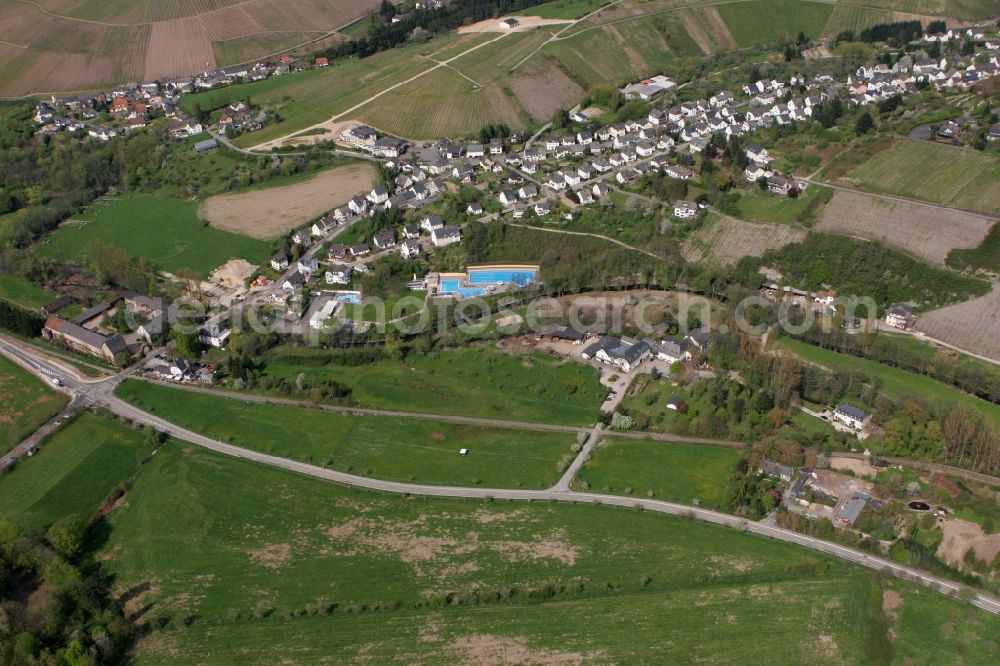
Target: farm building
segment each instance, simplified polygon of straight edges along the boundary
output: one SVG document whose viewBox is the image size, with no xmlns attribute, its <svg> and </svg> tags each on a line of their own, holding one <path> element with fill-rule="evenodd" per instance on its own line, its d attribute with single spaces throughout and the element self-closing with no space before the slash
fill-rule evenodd
<svg viewBox="0 0 1000 666">
<path fill-rule="evenodd" d="M 89 330 L 57 316 L 50 316 L 43 327 L 43 336 L 50 340 L 61 340 L 70 348 L 113 362 L 117 355 L 128 352 L 127 346 L 122 336 L 116 333 L 109 336 L 104 335 L 98 332 Z"/>
</svg>

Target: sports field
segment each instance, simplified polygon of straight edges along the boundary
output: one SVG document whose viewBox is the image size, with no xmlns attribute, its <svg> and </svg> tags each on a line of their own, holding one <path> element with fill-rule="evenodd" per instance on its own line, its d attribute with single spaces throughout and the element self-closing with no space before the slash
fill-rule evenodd
<svg viewBox="0 0 1000 666">
<path fill-rule="evenodd" d="M 1000 214 L 1000 188 L 996 185 L 1000 180 L 1000 156 L 926 141 L 901 140 L 849 173 L 868 189 L 900 195 L 952 207 Z"/>
<path fill-rule="evenodd" d="M 62 224 L 39 249 L 42 254 L 60 260 L 79 260 L 86 255 L 88 244 L 97 240 L 119 247 L 131 256 L 146 258 L 157 268 L 173 273 L 183 267 L 205 276 L 229 260 L 235 258 L 245 259 L 255 265 L 263 264 L 269 256 L 271 247 L 263 241 L 214 228 L 203 223 L 197 216 L 198 202 L 143 194 L 131 194 L 117 198 L 97 201 L 75 218 Z"/>
<path fill-rule="evenodd" d="M 540 488 L 551 486 L 558 478 L 557 463 L 571 452 L 576 437 L 571 433 L 547 433 L 385 416 L 347 416 L 306 408 L 272 405 L 248 404 L 241 400 L 200 394 L 146 382 L 130 381 L 119 387 L 118 395 L 147 411 L 217 439 L 262 452 L 383 479 L 431 484 Z M 462 448 L 468 449 L 467 455 L 459 455 Z"/>
<path fill-rule="evenodd" d="M 685 520 L 601 507 L 424 500 L 363 493 L 170 442 L 145 466 L 122 507 L 109 516 L 110 532 L 101 554 L 118 590 L 139 589 L 129 608 L 153 604 L 149 616 L 168 625 L 139 642 L 139 663 L 189 663 L 236 657 L 246 661 L 274 661 L 278 655 L 299 660 L 334 654 L 349 662 L 362 654 L 384 663 L 402 657 L 428 662 L 465 661 L 493 663 L 506 645 L 520 651 L 513 654 L 558 656 L 557 664 L 576 654 L 617 662 L 658 658 L 724 660 L 738 654 L 753 662 L 765 653 L 773 658 L 837 663 L 860 661 L 868 582 L 866 574 L 786 545 Z M 764 615 L 773 646 L 752 640 Z M 836 659 L 816 656 L 817 648 L 837 644 Z M 600 636 L 577 630 L 596 622 L 602 626 Z M 808 612 L 821 599 L 824 613 Z"/>
<path fill-rule="evenodd" d="M 61 411 L 68 402 L 68 398 L 19 366 L 5 356 L 0 356 L 0 454 L 5 453 Z"/>
<path fill-rule="evenodd" d="M 699 503 L 704 506 L 718 507 L 724 499 L 729 482 L 741 454 L 739 450 L 715 446 L 671 442 L 649 441 L 613 437 L 602 443 L 580 472 L 576 486 L 586 483 L 590 491 L 648 497 L 687 504 Z"/>
<path fill-rule="evenodd" d="M 35 456 L 21 460 L 12 471 L 0 480 L 0 513 L 4 518 L 32 528 L 42 528 L 67 515 L 79 514 L 89 519 L 118 484 L 133 476 L 139 470 L 140 462 L 151 451 L 141 433 L 126 428 L 110 420 L 84 413 L 78 416 L 46 440 Z"/>
<path fill-rule="evenodd" d="M 486 347 L 477 346 L 462 349 L 410 355 L 403 361 L 383 360 L 371 364 L 344 366 L 323 350 L 278 348 L 264 358 L 263 375 L 276 383 L 282 379 L 292 382 L 301 374 L 311 381 L 333 380 L 352 388 L 351 399 L 360 406 L 421 412 L 484 417 L 584 426 L 596 423 L 599 408 L 606 392 L 600 385 L 597 370 L 586 365 L 542 354 L 511 356 Z"/>
</svg>

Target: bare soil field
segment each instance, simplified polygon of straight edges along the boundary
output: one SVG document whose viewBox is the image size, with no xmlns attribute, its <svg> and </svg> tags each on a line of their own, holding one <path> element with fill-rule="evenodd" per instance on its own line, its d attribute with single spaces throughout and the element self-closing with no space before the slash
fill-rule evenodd
<svg viewBox="0 0 1000 666">
<path fill-rule="evenodd" d="M 943 265 L 951 249 L 979 247 L 993 223 L 990 219 L 969 213 L 889 200 L 858 193 L 837 190 L 825 209 L 816 230 L 881 241 L 934 264 Z"/>
<path fill-rule="evenodd" d="M 930 336 L 969 351 L 996 359 L 1000 359 L 1000 338 L 997 334 L 1000 320 L 1000 289 L 995 285 L 991 292 L 981 297 L 928 312 L 918 317 L 916 329 Z"/>
<path fill-rule="evenodd" d="M 694 262 L 702 262 L 720 265 L 732 265 L 745 256 L 760 256 L 766 251 L 804 240 L 806 232 L 784 224 L 768 224 L 751 222 L 719 214 L 710 215 L 703 227 L 685 241 L 682 251 L 686 260 Z"/>
<path fill-rule="evenodd" d="M 949 563 L 959 567 L 963 565 L 965 554 L 971 547 L 979 559 L 991 562 L 1000 551 L 1000 534 L 985 534 L 980 526 L 968 521 L 957 519 L 949 519 L 944 522 L 943 529 L 944 537 L 937 551 L 937 556 Z"/>
<path fill-rule="evenodd" d="M 560 108 L 571 108 L 584 94 L 584 90 L 553 63 L 543 60 L 534 60 L 518 70 L 510 80 L 510 87 L 520 103 L 534 118 L 550 118 Z"/>
<path fill-rule="evenodd" d="M 376 9 L 379 0 L 149 0 L 94 2 L 90 0 L 42 0 L 38 4 L 13 0 L 0 0 L 0 42 L 15 48 L 0 52 L 0 95 L 15 96 L 39 92 L 73 92 L 112 86 L 129 80 L 198 73 L 220 65 L 251 60 L 325 36 Z"/>
<path fill-rule="evenodd" d="M 181 75 L 205 71 L 215 68 L 215 56 L 204 22 L 198 18 L 159 22 L 154 24 L 150 35 L 145 68 L 145 79 L 153 79 L 163 76 Z"/>
<path fill-rule="evenodd" d="M 518 16 L 514 17 L 499 17 L 495 19 L 489 19 L 458 28 L 458 33 L 462 34 L 469 33 L 480 33 L 491 32 L 506 33 L 527 31 L 541 26 L 552 25 L 560 25 L 573 23 L 573 20 L 563 19 L 551 19 L 529 16 Z M 518 21 L 519 25 L 512 29 L 505 28 L 501 28 L 499 23 L 506 18 L 513 18 Z"/>
<path fill-rule="evenodd" d="M 268 240 L 305 223 L 327 211 L 344 204 L 353 196 L 369 190 L 374 179 L 374 171 L 369 165 L 351 165 L 327 170 L 308 180 L 291 185 L 259 189 L 241 193 L 213 196 L 206 200 L 199 210 L 200 217 L 216 227 L 261 239 Z"/>
</svg>

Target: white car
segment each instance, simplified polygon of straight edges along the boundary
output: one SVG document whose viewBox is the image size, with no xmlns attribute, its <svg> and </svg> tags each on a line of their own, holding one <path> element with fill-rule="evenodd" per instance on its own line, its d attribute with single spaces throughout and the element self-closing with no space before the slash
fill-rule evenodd
<svg viewBox="0 0 1000 666">
<path fill-rule="evenodd" d="M 53 385 L 59 387 L 63 386 L 63 384 L 62 380 L 57 377 L 53 377 L 51 381 L 52 381 Z"/>
</svg>

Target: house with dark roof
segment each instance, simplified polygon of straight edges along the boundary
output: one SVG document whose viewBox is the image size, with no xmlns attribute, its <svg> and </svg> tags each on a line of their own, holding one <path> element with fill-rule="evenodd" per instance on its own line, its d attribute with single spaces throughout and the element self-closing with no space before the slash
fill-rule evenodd
<svg viewBox="0 0 1000 666">
<path fill-rule="evenodd" d="M 90 330 L 54 315 L 47 319 L 43 329 L 43 336 L 47 339 L 61 341 L 74 350 L 101 358 L 109 362 L 114 362 L 118 355 L 128 353 L 127 344 L 120 334 L 114 334 L 107 336 L 96 331 Z"/>
<path fill-rule="evenodd" d="M 887 325 L 902 329 L 908 329 L 912 327 L 915 321 L 912 307 L 905 304 L 894 304 L 887 309 L 885 317 Z"/>
<path fill-rule="evenodd" d="M 870 415 L 864 410 L 849 403 L 842 403 L 835 408 L 834 413 L 834 418 L 848 426 L 856 430 L 861 430 L 870 422 Z"/>
<path fill-rule="evenodd" d="M 763 459 L 758 468 L 758 473 L 764 475 L 778 478 L 783 481 L 790 482 L 795 470 L 790 466 L 778 463 L 767 459 Z"/>
<path fill-rule="evenodd" d="M 594 359 L 603 363 L 617 366 L 624 372 L 629 372 L 651 354 L 651 349 L 648 343 L 644 341 L 635 342 L 627 339 L 608 336 L 601 336 L 595 343 L 589 346 L 581 354 L 586 359 Z"/>
</svg>

